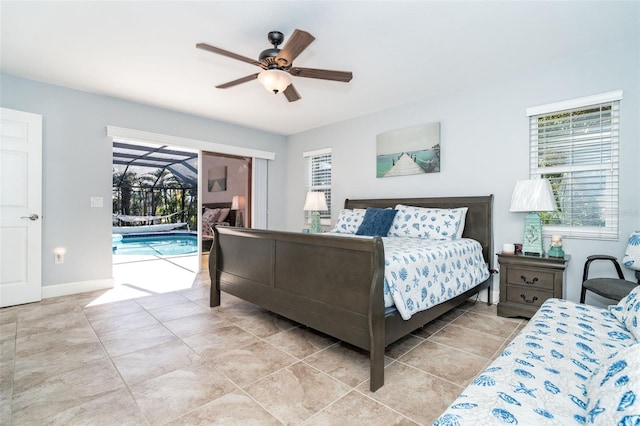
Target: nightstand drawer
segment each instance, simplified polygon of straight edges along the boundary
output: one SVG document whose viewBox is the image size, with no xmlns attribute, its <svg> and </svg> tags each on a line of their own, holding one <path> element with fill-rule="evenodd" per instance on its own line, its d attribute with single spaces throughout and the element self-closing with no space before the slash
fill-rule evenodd
<svg viewBox="0 0 640 426">
<path fill-rule="evenodd" d="M 523 286 L 529 286 L 534 287 L 537 289 L 545 289 L 554 290 L 554 278 L 555 274 L 552 272 L 530 269 L 514 267 L 508 267 L 506 273 L 506 282 L 509 284 L 515 284 Z"/>
<path fill-rule="evenodd" d="M 507 302 L 538 307 L 547 299 L 553 297 L 553 293 L 534 288 L 530 288 L 519 286 L 507 286 L 506 297 Z"/>
</svg>

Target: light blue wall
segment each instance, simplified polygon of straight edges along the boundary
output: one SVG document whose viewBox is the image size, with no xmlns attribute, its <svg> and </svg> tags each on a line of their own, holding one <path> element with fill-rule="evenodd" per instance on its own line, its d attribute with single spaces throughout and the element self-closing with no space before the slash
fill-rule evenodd
<svg viewBox="0 0 640 426">
<path fill-rule="evenodd" d="M 96 95 L 54 86 L 3 74 L 0 78 L 1 102 L 2 107 L 36 113 L 43 116 L 43 286 L 107 279 L 112 278 L 111 235 L 112 144 L 106 133 L 107 125 L 260 150 L 275 152 L 277 157 L 269 166 L 269 227 L 280 228 L 284 226 L 283 214 L 284 198 L 282 190 L 286 173 L 286 137 L 220 122 L 129 102 L 109 97 Z M 66 247 L 65 264 L 54 265 L 52 249 L 59 246 Z M 93 195 L 104 198 L 104 208 L 90 208 L 90 199 Z"/>
<path fill-rule="evenodd" d="M 333 222 L 345 198 L 374 198 L 475 195 L 494 194 L 494 241 L 496 249 L 506 242 L 522 241 L 523 214 L 509 212 L 509 203 L 516 180 L 528 178 L 529 168 L 527 107 L 539 105 L 621 89 L 624 97 L 621 103 L 620 167 L 620 236 L 627 236 L 633 229 L 640 229 L 640 172 L 639 45 L 636 38 L 627 44 L 538 67 L 522 74 L 487 82 L 482 86 L 443 95 L 295 135 L 289 138 L 287 166 L 287 226 L 290 231 L 303 228 L 304 180 L 302 152 L 327 147 L 333 147 Z M 379 133 L 430 122 L 441 122 L 441 173 L 377 179 L 375 174 L 376 137 Z M 569 263 L 566 297 L 578 301 L 583 267 L 586 256 L 597 253 L 606 253 L 622 257 L 625 245 L 624 238 L 615 242 L 564 239 L 564 250 L 573 257 Z"/>
</svg>

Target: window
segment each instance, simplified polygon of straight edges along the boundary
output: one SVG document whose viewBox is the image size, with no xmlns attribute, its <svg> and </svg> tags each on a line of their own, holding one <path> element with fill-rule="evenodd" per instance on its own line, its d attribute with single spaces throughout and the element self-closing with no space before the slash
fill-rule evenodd
<svg viewBox="0 0 640 426">
<path fill-rule="evenodd" d="M 325 149 L 311 151 L 303 153 L 305 160 L 305 188 L 306 192 L 312 191 L 317 192 L 324 192 L 326 199 L 328 210 L 320 212 L 321 223 L 326 225 L 330 224 L 331 216 L 331 196 L 332 170 L 332 151 L 330 147 Z M 310 222 L 310 212 L 305 212 L 305 221 Z"/>
<path fill-rule="evenodd" d="M 558 204 L 558 211 L 542 213 L 545 234 L 559 234 L 569 237 L 618 240 L 618 173 L 619 103 L 623 92 L 617 91 L 555 104 L 527 109 L 527 113 L 530 117 L 530 178 L 549 178 Z"/>
</svg>

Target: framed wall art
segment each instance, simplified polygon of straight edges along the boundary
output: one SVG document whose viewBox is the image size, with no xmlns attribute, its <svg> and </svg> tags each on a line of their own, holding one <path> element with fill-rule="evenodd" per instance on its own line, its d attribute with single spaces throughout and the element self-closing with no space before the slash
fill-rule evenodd
<svg viewBox="0 0 640 426">
<path fill-rule="evenodd" d="M 376 174 L 377 178 L 418 174 L 435 173 L 440 171 L 440 122 L 435 122 L 378 134 L 376 138 L 377 147 L 376 166 Z"/>
</svg>

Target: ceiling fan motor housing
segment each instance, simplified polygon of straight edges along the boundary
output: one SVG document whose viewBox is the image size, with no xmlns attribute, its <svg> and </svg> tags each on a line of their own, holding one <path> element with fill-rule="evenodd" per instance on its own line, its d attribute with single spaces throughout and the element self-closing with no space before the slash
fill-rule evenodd
<svg viewBox="0 0 640 426">
<path fill-rule="evenodd" d="M 268 33 L 268 38 L 269 42 L 273 45 L 273 48 L 266 49 L 261 52 L 259 56 L 259 61 L 263 62 L 269 70 L 270 69 L 279 68 L 276 59 L 281 51 L 276 47 L 284 41 L 284 36 L 282 32 L 278 31 L 272 31 Z"/>
</svg>

